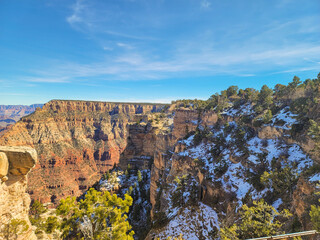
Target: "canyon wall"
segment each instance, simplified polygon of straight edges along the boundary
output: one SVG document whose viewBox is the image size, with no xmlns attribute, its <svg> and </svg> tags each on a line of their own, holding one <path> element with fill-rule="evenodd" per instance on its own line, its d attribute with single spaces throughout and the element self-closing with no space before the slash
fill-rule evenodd
<svg viewBox="0 0 320 240">
<path fill-rule="evenodd" d="M 6 239 L 5 228 L 13 219 L 24 220 L 27 225 L 28 230 L 19 233 L 18 240 L 30 240 L 37 239 L 32 230 L 31 224 L 28 217 L 29 207 L 31 201 L 29 194 L 26 193 L 27 185 L 27 175 L 31 169 L 34 167 L 37 161 L 37 154 L 34 149 L 27 147 L 14 147 L 0 146 L 0 239 Z"/>
<path fill-rule="evenodd" d="M 278 210 L 289 209 L 293 216 L 287 220 L 283 228 L 286 233 L 292 231 L 292 226 L 300 226 L 294 231 L 313 230 L 309 215 L 310 205 L 319 203 L 315 193 L 317 184 L 320 178 L 319 167 L 317 160 L 310 152 L 315 145 L 306 140 L 304 135 L 295 140 L 292 135 L 292 126 L 300 121 L 284 104 L 273 117 L 269 124 L 264 124 L 257 126 L 253 124 L 255 113 L 252 105 L 244 105 L 240 107 L 231 107 L 221 113 L 219 117 L 212 111 L 200 112 L 192 110 L 180 109 L 175 111 L 172 135 L 177 141 L 169 151 L 159 151 L 155 153 L 151 174 L 150 193 L 150 201 L 152 205 L 151 215 L 154 224 L 146 239 L 163 238 L 167 236 L 178 237 L 181 232 L 186 239 L 216 239 L 220 223 L 230 226 L 238 220 L 237 210 L 244 204 L 250 205 L 254 201 L 261 199 Z M 260 178 L 266 172 L 271 173 L 279 171 L 277 178 L 281 179 L 281 184 L 287 181 L 281 175 L 284 168 L 288 168 L 294 179 L 287 182 L 288 190 L 283 190 L 283 184 L 280 189 L 275 180 L 271 185 L 266 185 Z M 201 224 L 212 217 L 212 221 L 208 224 Z M 206 210 L 202 211 L 204 204 Z"/>
<path fill-rule="evenodd" d="M 36 108 L 40 107 L 40 108 L 44 105 L 42 104 L 34 104 L 29 106 L 23 105 L 0 105 L 0 135 L 2 134 L 1 132 L 7 128 L 9 126 L 15 123 L 22 117 L 30 114 L 36 110 Z"/>
<path fill-rule="evenodd" d="M 44 105 L 42 104 L 33 104 L 29 106 L 25 105 L 0 105 L 0 119 L 4 119 L 3 115 L 4 116 L 8 117 L 14 120 L 18 120 L 23 116 L 30 114 L 36 110 L 36 108 L 40 107 L 40 108 Z"/>
<path fill-rule="evenodd" d="M 199 122 L 202 127 L 207 126 L 211 126 L 215 124 L 218 120 L 218 115 L 213 111 L 202 112 L 201 115 L 198 111 L 194 110 L 189 110 L 179 109 L 175 111 L 174 122 L 173 134 L 175 137 L 177 139 L 185 137 L 188 133 L 196 130 L 198 123 Z"/>
<path fill-rule="evenodd" d="M 128 135 L 127 146 L 121 156 L 120 161 L 120 166 L 124 169 L 126 169 L 128 163 L 133 167 L 142 168 L 151 168 L 153 160 L 159 152 L 165 152 L 168 150 L 170 150 L 175 143 L 176 139 L 171 133 L 171 128 L 168 132 L 168 128 L 162 129 L 149 123 L 150 124 L 130 124 L 128 127 Z"/>
<path fill-rule="evenodd" d="M 81 195 L 85 190 L 99 180 L 102 174 L 119 162 L 120 156 L 127 147 L 128 129 L 128 124 L 147 114 L 159 112 L 165 109 L 168 106 L 164 104 L 140 104 L 74 101 L 54 100 L 49 102 L 29 116 L 24 117 L 0 138 L 0 144 L 10 146 L 17 146 L 26 145 L 35 148 L 39 156 L 39 160 L 29 177 L 28 191 L 33 199 L 37 199 L 43 202 L 52 202 L 56 203 L 61 198 L 72 195 L 77 196 Z"/>
</svg>

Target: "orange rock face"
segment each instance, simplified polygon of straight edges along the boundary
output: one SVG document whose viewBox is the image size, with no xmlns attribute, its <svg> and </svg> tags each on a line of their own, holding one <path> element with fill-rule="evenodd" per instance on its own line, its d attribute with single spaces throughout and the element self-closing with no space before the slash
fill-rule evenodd
<svg viewBox="0 0 320 240">
<path fill-rule="evenodd" d="M 198 116 L 198 115 L 197 111 L 191 110 L 177 110 L 175 113 L 174 120 L 174 124 L 173 135 L 178 139 L 183 137 L 189 132 L 195 131 L 197 126 Z"/>
<path fill-rule="evenodd" d="M 208 126 L 213 125 L 218 121 L 218 117 L 217 114 L 212 111 L 204 112 L 200 117 L 198 112 L 194 110 L 178 110 L 175 112 L 174 121 L 174 125 L 173 134 L 177 139 L 182 138 L 189 132 L 195 131 L 198 123 L 198 121 L 200 121 L 200 125 L 204 126 Z"/>
<path fill-rule="evenodd" d="M 141 104 L 125 104 L 98 102 L 72 101 L 53 100 L 48 103 L 41 109 L 28 116 L 23 118 L 8 131 L 3 134 L 0 139 L 0 145 L 20 146 L 25 145 L 35 148 L 39 156 L 39 160 L 32 172 L 29 174 L 28 185 L 28 191 L 33 199 L 38 199 L 44 202 L 52 201 L 56 203 L 61 198 L 72 195 L 79 196 L 85 190 L 99 180 L 102 174 L 119 162 L 120 156 L 127 146 L 128 130 L 128 123 L 135 114 L 143 114 L 160 111 L 165 105 Z"/>
</svg>

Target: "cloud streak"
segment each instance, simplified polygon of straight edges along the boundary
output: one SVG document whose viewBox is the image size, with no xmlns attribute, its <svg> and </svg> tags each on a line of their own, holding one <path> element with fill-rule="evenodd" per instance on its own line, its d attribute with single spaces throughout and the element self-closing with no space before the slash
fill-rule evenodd
<svg viewBox="0 0 320 240">
<path fill-rule="evenodd" d="M 212 3 L 207 0 L 202 0 L 201 3 L 201 8 L 208 9 L 210 8 L 211 4 Z"/>
<path fill-rule="evenodd" d="M 66 19 L 69 24 L 73 25 L 73 24 L 82 22 L 83 20 L 81 16 L 81 15 L 85 8 L 84 1 L 85 0 L 76 0 L 75 4 L 72 7 L 72 11 L 73 11 L 72 15 L 67 17 L 67 19 Z"/>
<path fill-rule="evenodd" d="M 319 68 L 320 41 L 313 40 L 301 41 L 301 37 L 309 34 L 320 35 L 319 16 L 298 17 L 280 21 L 275 19 L 263 23 L 257 28 L 252 28 L 252 23 L 234 23 L 231 27 L 220 29 L 218 25 L 215 29 L 210 29 L 211 25 L 204 22 L 203 31 L 191 32 L 180 37 L 164 39 L 146 33 L 158 31 L 165 36 L 173 23 L 160 17 L 162 13 L 151 8 L 151 17 L 160 21 L 149 20 L 150 15 L 149 11 L 138 12 L 134 17 L 121 10 L 105 9 L 94 6 L 94 1 L 76 0 L 71 13 L 66 20 L 73 28 L 88 36 L 101 45 L 102 52 L 98 59 L 85 63 L 70 60 L 59 64 L 48 65 L 32 72 L 33 76 L 27 79 L 28 82 L 51 83 L 67 83 L 75 81 L 83 82 L 87 78 L 96 78 L 100 80 L 149 80 L 198 76 L 206 76 L 223 74 L 243 77 L 254 76 L 264 72 L 285 72 L 294 69 L 298 71 L 315 70 Z M 134 9 L 148 9 L 149 5 L 143 1 L 133 1 L 130 6 Z M 202 0 L 199 5 L 203 9 L 211 9 L 212 3 L 208 0 Z M 199 14 L 205 14 L 199 8 Z M 174 30 L 179 32 L 180 28 Z"/>
<path fill-rule="evenodd" d="M 45 76 L 41 77 L 29 77 L 25 78 L 25 81 L 35 83 L 69 83 L 68 77 L 61 77 L 53 78 L 49 78 Z M 54 73 L 49 74 L 51 75 Z"/>
<path fill-rule="evenodd" d="M 206 76 L 214 74 L 226 74 L 240 76 L 252 76 L 266 70 L 281 69 L 285 66 L 288 68 L 293 68 L 298 65 L 301 66 L 301 59 L 306 57 L 311 58 L 318 58 L 317 53 L 320 52 L 320 46 L 304 45 L 302 44 L 291 47 L 274 49 L 256 52 L 245 49 L 241 51 L 229 53 L 221 51 L 208 51 L 205 53 L 195 53 L 191 54 L 187 52 L 166 60 L 155 60 L 151 57 L 147 55 L 145 56 L 138 53 L 132 54 L 125 54 L 111 61 L 98 62 L 87 64 L 82 64 L 71 62 L 67 62 L 60 65 L 51 66 L 38 73 L 38 77 L 26 79 L 29 82 L 58 83 L 66 83 L 85 78 L 92 77 L 99 77 L 99 79 L 112 80 L 150 80 L 174 77 L 199 76 Z M 315 70 L 319 69 L 319 62 L 306 60 L 304 63 L 304 69 Z M 299 67 L 297 71 L 303 67 Z"/>
</svg>

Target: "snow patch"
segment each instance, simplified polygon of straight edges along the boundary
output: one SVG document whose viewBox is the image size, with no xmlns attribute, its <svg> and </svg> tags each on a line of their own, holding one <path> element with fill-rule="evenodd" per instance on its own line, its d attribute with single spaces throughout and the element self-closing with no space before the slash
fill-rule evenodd
<svg viewBox="0 0 320 240">
<path fill-rule="evenodd" d="M 278 210 L 279 206 L 283 203 L 281 198 L 280 198 L 276 200 L 272 205 L 274 208 Z"/>
<path fill-rule="evenodd" d="M 309 178 L 310 183 L 311 182 L 315 182 L 320 181 L 320 173 L 316 173 L 318 174 L 315 174 Z"/>
<path fill-rule="evenodd" d="M 291 129 L 292 124 L 298 123 L 296 122 L 298 121 L 294 118 L 297 117 L 297 114 L 293 114 L 289 109 L 289 107 L 284 107 L 286 108 L 281 109 L 281 111 L 272 118 L 272 125 L 273 125 L 277 128 L 279 128 L 287 130 Z M 284 124 L 281 126 L 276 125 L 276 124 L 278 121 L 282 121 Z"/>
<path fill-rule="evenodd" d="M 212 235 L 219 227 L 218 215 L 212 208 L 200 202 L 198 207 L 193 207 L 191 206 L 183 209 L 176 217 L 172 219 L 166 227 L 158 234 L 157 234 L 156 238 L 165 239 L 169 236 L 173 237 L 179 237 L 181 233 L 184 239 L 193 240 L 198 240 L 200 235 L 199 236 L 200 231 L 205 239 L 212 239 Z"/>
</svg>

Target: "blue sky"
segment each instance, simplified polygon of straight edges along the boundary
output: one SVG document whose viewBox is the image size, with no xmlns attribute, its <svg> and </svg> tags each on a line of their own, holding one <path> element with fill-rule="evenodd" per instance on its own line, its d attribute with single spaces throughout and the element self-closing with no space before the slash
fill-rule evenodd
<svg viewBox="0 0 320 240">
<path fill-rule="evenodd" d="M 237 85 L 242 88 L 249 87 L 260 88 L 264 83 L 272 87 L 277 83 L 288 83 L 296 74 L 302 79 L 315 78 L 320 70 L 320 0 L 227 0 L 62 0 L 0 0 L 0 104 L 22 104 L 43 103 L 53 99 L 75 99 L 108 101 L 169 102 L 174 99 L 189 98 L 207 99 L 211 95 L 226 88 L 230 85 Z"/>
</svg>

